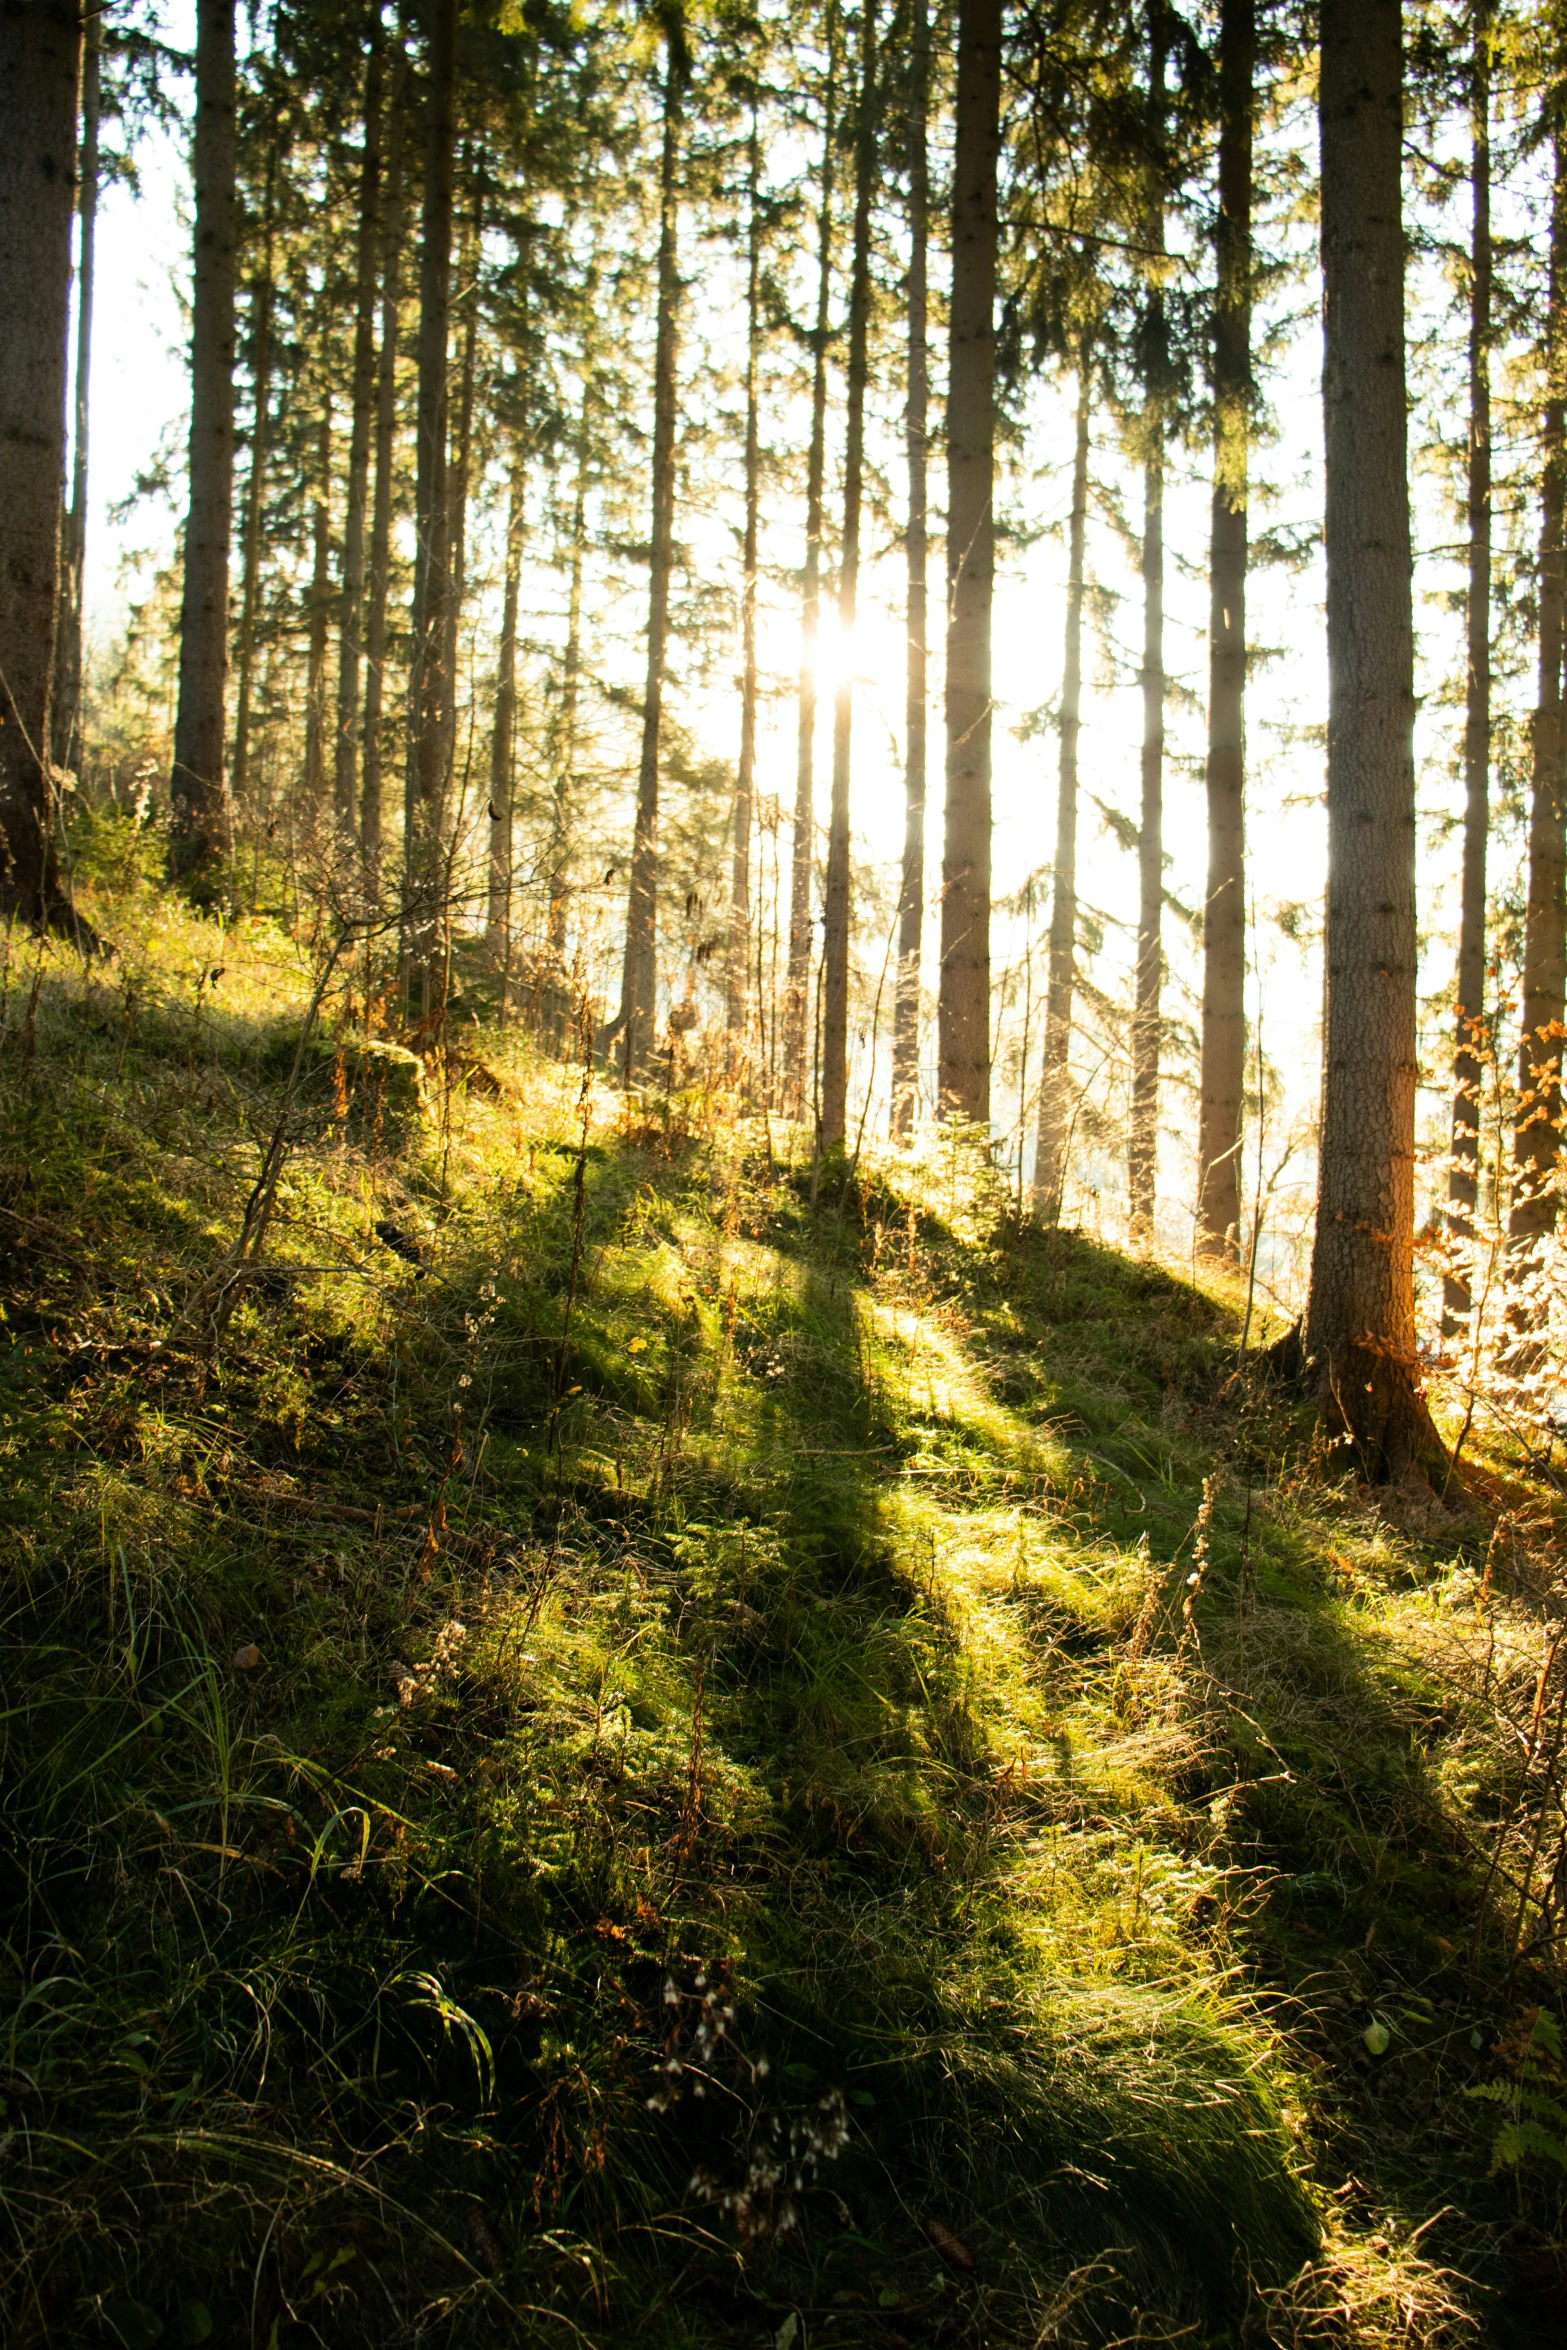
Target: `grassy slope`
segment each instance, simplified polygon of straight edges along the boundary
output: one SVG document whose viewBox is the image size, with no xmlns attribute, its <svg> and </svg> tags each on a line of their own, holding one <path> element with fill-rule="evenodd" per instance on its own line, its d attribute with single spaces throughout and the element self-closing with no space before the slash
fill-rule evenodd
<svg viewBox="0 0 1567 2350">
<path fill-rule="evenodd" d="M 133 889 L 105 907 L 122 959 L 98 982 L 12 942 L 0 1067 L 1 1413 L 5 2311 L 15 2342 L 789 2341 L 827 2345 L 1137 2339 L 1424 2342 L 1549 2339 L 1549 2198 L 1485 2177 L 1494 2112 L 1462 2098 L 1532 1981 L 1501 1968 L 1507 1918 L 1482 1900 L 1487 1823 L 1511 1764 L 1474 1684 L 1474 1527 L 1423 1543 L 1323 1474 L 1307 1429 L 1234 1372 L 1233 1316 L 1221 1302 L 1079 1239 L 1010 1228 L 973 1170 L 948 1161 L 811 1180 L 764 1129 L 712 1104 L 637 1128 L 575 1072 L 490 1037 L 500 1094 L 461 1088 L 405 1143 L 372 1133 L 318 1072 L 263 1263 L 216 1348 L 204 1343 L 213 1287 L 275 1118 L 308 972 L 260 925 L 222 938 Z M 1497 1561 L 1483 1601 L 1496 1686 L 1538 1666 L 1536 1612 Z M 380 1220 L 418 1248 L 417 1267 L 374 1236 Z M 1374 2014 L 1393 2035 L 1380 2062 L 1361 2043 Z"/>
</svg>

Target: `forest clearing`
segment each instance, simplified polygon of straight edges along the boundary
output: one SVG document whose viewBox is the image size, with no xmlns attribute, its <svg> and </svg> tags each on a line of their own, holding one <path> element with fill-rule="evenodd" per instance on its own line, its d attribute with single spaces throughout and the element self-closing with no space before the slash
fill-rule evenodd
<svg viewBox="0 0 1567 2350">
<path fill-rule="evenodd" d="M 1560 1226 L 1567 979 L 1567 14 L 1504 0 L 762 0 L 0 1 L 0 2326 L 17 2346 L 638 2344 L 766 2350 L 1511 2349 L 1560 2341 L 1567 2300 L 1567 1255 Z"/>
</svg>

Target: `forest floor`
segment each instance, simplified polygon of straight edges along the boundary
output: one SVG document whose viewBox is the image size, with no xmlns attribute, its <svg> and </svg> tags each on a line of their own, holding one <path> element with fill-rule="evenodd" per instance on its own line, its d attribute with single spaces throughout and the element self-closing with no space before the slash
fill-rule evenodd
<svg viewBox="0 0 1567 2350">
<path fill-rule="evenodd" d="M 1563 1580 L 1555 1490 L 1479 1431 L 1462 1505 L 1374 1493 L 1238 1344 L 1238 1301 L 1075 1234 L 1022 1227 L 992 1177 L 954 1145 L 814 1169 L 801 1135 L 702 1088 L 638 1107 L 509 1030 L 472 1026 L 415 1113 L 382 1091 L 351 957 L 322 996 L 323 1047 L 295 1052 L 321 964 L 269 922 L 207 925 L 155 891 L 130 836 L 99 828 L 85 902 L 118 956 L 92 968 L 13 936 L 0 1027 L 1 2297 L 7 2340 L 20 2344 L 736 2343 L 796 2350 L 1062 2343 L 1517 2344 L 1558 2339 L 1564 2265 L 1555 1946 L 1528 1889 L 1556 1826 Z M 269 1152 L 276 1202 L 255 1246 Z"/>
</svg>

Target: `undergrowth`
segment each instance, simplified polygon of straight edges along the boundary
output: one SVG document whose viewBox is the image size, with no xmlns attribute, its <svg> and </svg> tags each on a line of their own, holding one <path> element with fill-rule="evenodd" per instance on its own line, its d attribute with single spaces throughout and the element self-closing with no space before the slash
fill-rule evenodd
<svg viewBox="0 0 1567 2350">
<path fill-rule="evenodd" d="M 13 2343 L 591 2343 L 1495 2342 L 1545 2339 L 1562 2281 L 1559 2170 L 1492 2160 L 1499 2101 L 1539 2098 L 1559 1992 L 1550 1877 L 1564 1681 L 1551 1499 L 1498 1481 L 1456 1511 L 1367 1495 L 1238 1346 L 1235 1302 L 1070 1234 L 1024 1230 L 960 1144 L 813 1167 L 799 1133 L 697 1090 L 627 1107 L 591 1070 L 492 1028 L 433 1065 L 422 1115 L 394 1121 L 363 1097 L 369 973 L 349 954 L 321 1003 L 325 1049 L 293 1050 L 324 961 L 259 922 L 220 933 L 159 898 L 112 842 L 93 909 L 119 956 L 89 972 L 18 934 L 9 941 L 0 1050 L 0 1412 L 4 2306 Z M 264 1246 L 235 1255 L 262 1174 L 279 1162 Z"/>
</svg>

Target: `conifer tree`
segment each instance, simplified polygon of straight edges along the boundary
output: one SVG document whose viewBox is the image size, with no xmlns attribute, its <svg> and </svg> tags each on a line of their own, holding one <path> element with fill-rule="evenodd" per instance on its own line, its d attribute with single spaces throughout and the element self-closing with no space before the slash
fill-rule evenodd
<svg viewBox="0 0 1567 2350">
<path fill-rule="evenodd" d="M 909 0 L 908 117 L 908 224 L 906 448 L 908 509 L 905 537 L 906 572 L 905 823 L 901 880 L 891 1093 L 893 1134 L 906 1141 L 912 1132 L 918 1087 L 920 990 L 924 908 L 925 826 L 927 792 L 928 470 L 929 377 L 927 270 L 929 199 L 929 123 L 931 46 L 928 0 Z"/>
<path fill-rule="evenodd" d="M 1443 1457 L 1417 1384 L 1413 1279 L 1416 1002 L 1414 707 L 1411 535 L 1407 461 L 1403 226 L 1401 194 L 1403 57 L 1399 0 L 1322 0 L 1320 92 L 1329 733 L 1325 1046 L 1318 1205 L 1304 1343 L 1323 1409 L 1352 1436 L 1365 1474 L 1394 1477 Z"/>
<path fill-rule="evenodd" d="M 1207 761 L 1208 865 L 1203 914 L 1203 988 L 1199 1098 L 1197 1247 L 1200 1253 L 1227 1263 L 1237 1259 L 1241 1212 L 1240 1166 L 1245 1066 L 1245 710 L 1252 287 L 1252 164 L 1256 41 L 1255 0 L 1222 0 L 1217 57 L 1218 144 L 1212 361 L 1214 478 L 1209 563 L 1209 672 Z"/>
<path fill-rule="evenodd" d="M 733 818 L 733 859 L 726 987 L 726 1026 L 732 1041 L 741 1038 L 747 1025 L 750 972 L 752 827 L 755 786 L 758 695 L 757 615 L 761 473 L 760 428 L 761 278 L 762 248 L 761 141 L 758 93 L 753 80 L 749 89 L 746 186 L 747 228 L 744 496 L 741 601 L 741 711 L 739 756 Z"/>
<path fill-rule="evenodd" d="M 70 491 L 64 518 L 61 564 L 62 591 L 56 671 L 51 703 L 55 763 L 72 770 L 80 766 L 83 675 L 83 638 L 94 299 L 96 282 L 96 231 L 101 172 L 100 135 L 102 105 L 102 21 L 96 14 L 86 17 L 83 32 L 80 147 L 77 198 L 78 244 L 76 280 L 75 362 L 72 389 L 72 458 Z"/>
<path fill-rule="evenodd" d="M 855 191 L 849 307 L 843 505 L 837 602 L 841 663 L 835 696 L 831 801 L 825 897 L 821 1125 L 821 1144 L 828 1150 L 844 1147 L 847 1126 L 850 922 L 850 800 L 854 687 L 852 651 L 858 601 L 865 452 L 865 409 L 871 293 L 871 217 L 877 168 L 877 55 L 875 0 L 860 0 L 858 80 L 855 103 Z"/>
<path fill-rule="evenodd" d="M 384 120 L 384 47 L 381 0 L 369 0 L 355 268 L 354 337 L 350 402 L 351 422 L 344 510 L 339 619 L 340 640 L 333 775 L 334 816 L 339 832 L 347 841 L 354 838 L 360 814 L 360 712 L 362 677 L 367 520 L 376 399 L 376 349 L 375 316 L 380 255 Z"/>
<path fill-rule="evenodd" d="M 939 1100 L 942 1113 L 987 1125 L 990 1099 L 991 621 L 994 570 L 995 376 L 1002 21 L 1001 0 L 961 0 L 958 11 L 947 442 L 948 446 L 946 760 L 940 987 L 938 1002 Z"/>
<path fill-rule="evenodd" d="M 1141 796 L 1138 835 L 1139 900 L 1131 1039 L 1131 1096 L 1128 1179 L 1130 1227 L 1134 1240 L 1151 1240 L 1155 1215 L 1163 971 L 1162 917 L 1164 892 L 1163 795 L 1166 684 L 1164 658 L 1164 504 L 1165 444 L 1169 426 L 1169 334 L 1161 257 L 1166 245 L 1166 82 L 1170 25 L 1164 0 L 1149 0 L 1147 15 L 1146 194 L 1142 230 L 1150 277 L 1139 328 L 1143 401 L 1138 440 L 1144 487 L 1140 565 L 1143 605 Z"/>
<path fill-rule="evenodd" d="M 195 250 L 189 450 L 189 502 L 185 527 L 178 698 L 171 780 L 173 869 L 199 898 L 216 895 L 230 840 L 224 757 L 228 660 L 228 594 L 234 463 L 234 380 L 236 353 L 237 138 L 234 0 L 198 0 L 194 152 Z"/>
<path fill-rule="evenodd" d="M 0 0 L 0 85 L 7 93 L 7 135 L 0 143 L 0 665 L 0 839 L 4 853 L 0 906 L 34 925 L 61 925 L 71 919 L 59 872 L 56 793 L 49 758 L 61 576 L 61 502 L 64 485 L 66 373 L 81 44 L 80 13 L 59 0 Z"/>
</svg>

